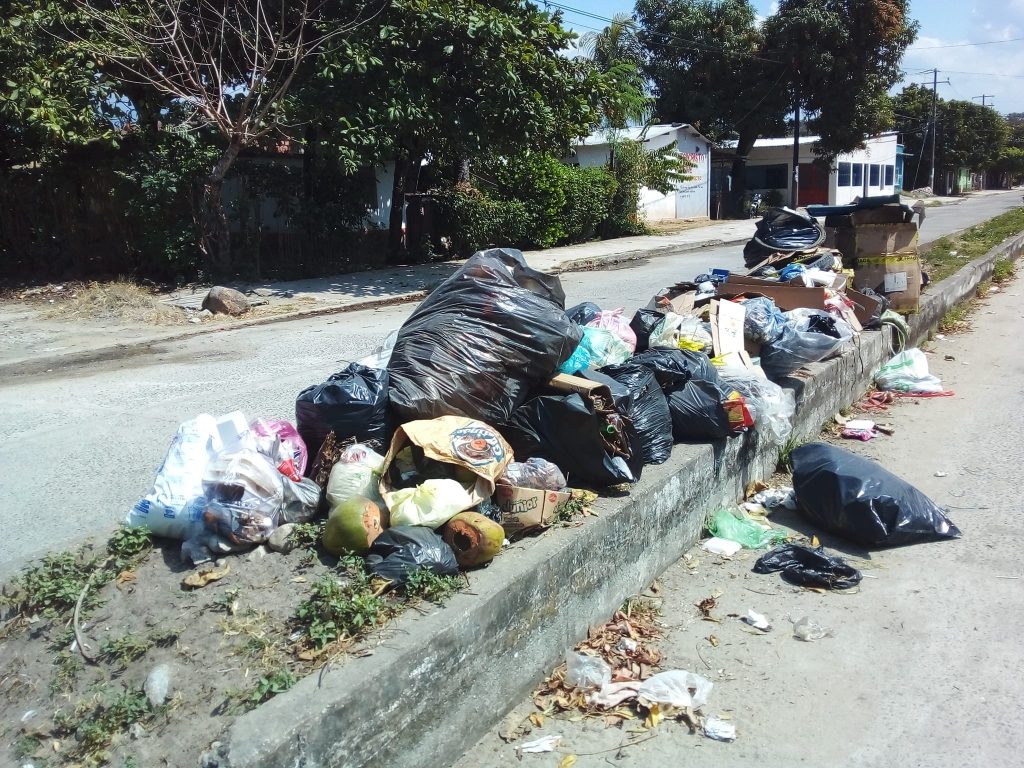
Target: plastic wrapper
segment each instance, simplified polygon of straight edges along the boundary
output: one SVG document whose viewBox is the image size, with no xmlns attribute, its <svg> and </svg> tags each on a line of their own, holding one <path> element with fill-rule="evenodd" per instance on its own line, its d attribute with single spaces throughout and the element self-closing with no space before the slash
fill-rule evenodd
<svg viewBox="0 0 1024 768">
<path fill-rule="evenodd" d="M 876 463 L 837 447 L 821 443 L 813 443 L 796 448 L 792 453 L 794 488 L 800 513 L 808 520 L 824 529 L 866 547 L 887 547 L 960 537 L 960 531 L 934 502 L 910 484 L 887 471 Z"/>
<path fill-rule="evenodd" d="M 631 351 L 627 345 L 612 332 L 602 328 L 588 327 L 582 329 L 582 337 L 580 343 L 569 358 L 559 366 L 559 372 L 574 375 L 584 370 L 595 369 L 623 362 L 631 356 Z"/>
<path fill-rule="evenodd" d="M 662 320 L 655 328 L 650 335 L 648 343 L 648 348 L 657 348 L 678 349 L 680 332 L 684 317 L 670 311 L 665 313 Z"/>
<path fill-rule="evenodd" d="M 782 446 L 792 434 L 792 420 L 795 413 L 795 399 L 792 392 L 746 369 L 729 368 L 720 372 L 721 378 L 726 387 L 736 390 L 742 394 L 753 417 L 757 431 L 766 436 L 772 444 Z"/>
<path fill-rule="evenodd" d="M 498 484 L 537 490 L 562 491 L 567 485 L 566 478 L 556 464 L 541 458 L 534 457 L 522 462 L 512 462 L 506 468 L 504 474 L 498 479 Z"/>
<path fill-rule="evenodd" d="M 771 551 L 759 558 L 753 568 L 754 572 L 763 574 L 781 571 L 783 579 L 796 585 L 831 589 L 846 589 L 854 587 L 862 581 L 862 574 L 839 557 L 827 555 L 821 547 L 814 549 L 798 544 L 787 544 Z"/>
<path fill-rule="evenodd" d="M 226 451 L 219 454 L 210 461 L 203 475 L 202 485 L 207 499 L 243 511 L 249 511 L 276 519 L 283 502 L 283 483 L 282 476 L 266 457 L 254 450 L 244 448 L 236 451 Z"/>
<path fill-rule="evenodd" d="M 628 347 L 630 355 L 636 350 L 637 342 L 636 334 L 632 329 L 628 320 L 623 316 L 624 310 L 620 309 L 600 311 L 595 318 L 585 323 L 585 327 L 600 328 L 610 331 Z"/>
<path fill-rule="evenodd" d="M 672 433 L 672 419 L 668 402 L 658 383 L 653 371 L 645 366 L 627 361 L 624 365 L 605 367 L 600 371 L 624 387 L 630 396 L 615 405 L 631 422 L 637 444 L 633 446 L 633 451 L 643 464 L 660 464 L 666 461 L 671 454 L 673 442 Z"/>
<path fill-rule="evenodd" d="M 500 430 L 518 456 L 545 458 L 559 466 L 570 483 L 587 483 L 597 487 L 601 487 L 635 481 L 635 477 L 625 457 L 611 449 L 603 433 L 608 424 L 598 412 L 592 399 L 573 393 L 568 395 L 544 396 L 532 399 L 516 410 L 511 419 Z"/>
<path fill-rule="evenodd" d="M 771 343 L 781 337 L 787 324 L 787 319 L 785 315 L 770 298 L 762 297 L 754 297 L 742 303 L 745 311 L 744 332 L 746 338 L 758 344 Z"/>
<path fill-rule="evenodd" d="M 682 670 L 671 670 L 653 675 L 643 682 L 637 690 L 637 699 L 646 706 L 657 704 L 660 708 L 670 707 L 678 709 L 699 709 L 707 703 L 713 688 L 712 682 L 697 674 Z"/>
<path fill-rule="evenodd" d="M 372 369 L 386 369 L 390 360 L 391 356 L 398 334 L 398 329 L 391 331 L 385 338 L 385 340 L 369 355 L 357 361 L 359 364 Z"/>
<path fill-rule="evenodd" d="M 381 369 L 368 368 L 357 363 L 351 363 L 343 370 L 331 376 L 327 381 L 303 390 L 296 399 L 296 418 L 299 432 L 310 454 L 316 456 L 328 434 L 333 430 L 339 443 L 349 439 L 383 448 L 389 441 L 388 411 L 388 371 Z"/>
<path fill-rule="evenodd" d="M 310 521 L 317 513 L 321 496 L 321 489 L 311 478 L 301 478 L 297 481 L 285 476 L 282 478 L 283 488 L 283 502 L 279 518 L 281 523 L 298 523 Z"/>
<path fill-rule="evenodd" d="M 708 520 L 706 526 L 709 532 L 715 537 L 736 542 L 749 549 L 759 549 L 785 539 L 786 535 L 783 531 L 768 528 L 739 512 L 734 512 L 728 509 L 718 509 Z"/>
<path fill-rule="evenodd" d="M 943 391 L 941 380 L 929 373 L 927 359 L 921 349 L 914 348 L 898 353 L 875 373 L 874 380 L 878 388 L 884 390 L 892 390 L 907 393 L 934 393 Z"/>
<path fill-rule="evenodd" d="M 460 570 L 454 553 L 439 535 L 429 528 L 416 526 L 396 526 L 383 531 L 372 543 L 366 559 L 367 568 L 373 575 L 398 583 L 404 583 L 410 574 L 425 568 L 437 575 L 456 575 Z"/>
<path fill-rule="evenodd" d="M 493 249 L 474 254 L 461 268 L 428 296 L 400 329 L 388 366 L 391 406 L 401 422 L 455 414 L 479 419 L 488 423 L 502 423 L 527 398 L 533 389 L 549 380 L 576 349 L 583 332 L 564 312 L 564 293 L 557 278 L 531 269 L 516 249 Z"/>
<path fill-rule="evenodd" d="M 477 503 L 463 485 L 452 479 L 439 478 L 427 480 L 415 487 L 395 490 L 388 497 L 391 521 L 393 525 L 423 526 L 434 528 L 441 526 L 459 512 L 469 509 Z"/>
<path fill-rule="evenodd" d="M 234 546 L 246 546 L 264 543 L 277 526 L 279 514 L 269 515 L 250 508 L 241 507 L 236 504 L 213 500 L 207 503 L 202 517 L 206 530 Z"/>
<path fill-rule="evenodd" d="M 709 323 L 705 323 L 695 316 L 683 316 L 683 322 L 679 325 L 677 346 L 681 349 L 686 349 L 709 354 L 713 353 L 713 340 Z"/>
<path fill-rule="evenodd" d="M 786 313 L 788 321 L 780 334 L 775 340 L 762 344 L 760 356 L 761 366 L 770 378 L 782 378 L 807 364 L 823 360 L 835 353 L 847 342 L 853 338 L 853 330 L 848 324 L 821 310 L 803 309 Z"/>
<path fill-rule="evenodd" d="M 301 476 L 305 473 L 309 458 L 306 446 L 297 429 L 289 421 L 281 419 L 266 419 L 260 418 L 253 421 L 248 427 L 256 438 L 276 439 L 277 443 L 284 449 L 286 455 L 291 461 L 297 474 Z M 291 474 L 289 473 L 282 469 L 282 474 Z"/>
<path fill-rule="evenodd" d="M 568 688 L 585 691 L 598 689 L 612 681 L 612 669 L 604 659 L 568 650 L 565 657 L 566 673 L 564 681 Z"/>
<path fill-rule="evenodd" d="M 636 352 L 642 352 L 649 348 L 649 339 L 651 335 L 664 318 L 664 314 L 660 311 L 648 309 L 639 309 L 634 315 L 630 322 L 630 327 L 633 331 L 637 339 Z"/>
<path fill-rule="evenodd" d="M 204 497 L 202 478 L 207 465 L 220 443 L 216 421 L 211 415 L 203 414 L 180 425 L 157 472 L 152 490 L 129 510 L 124 523 L 130 527 L 146 527 L 155 535 L 181 540 L 188 538 L 197 525 L 201 528 L 202 503 L 196 505 L 191 502 Z"/>
<path fill-rule="evenodd" d="M 365 444 L 356 444 L 345 448 L 331 470 L 326 488 L 326 496 L 329 506 L 334 507 L 354 497 L 363 497 L 380 504 L 384 504 L 378 488 L 383 469 L 385 458 Z"/>
<path fill-rule="evenodd" d="M 602 311 L 598 305 L 592 302 L 583 302 L 566 310 L 567 316 L 575 323 L 581 326 L 586 326 L 599 317 Z"/>
</svg>

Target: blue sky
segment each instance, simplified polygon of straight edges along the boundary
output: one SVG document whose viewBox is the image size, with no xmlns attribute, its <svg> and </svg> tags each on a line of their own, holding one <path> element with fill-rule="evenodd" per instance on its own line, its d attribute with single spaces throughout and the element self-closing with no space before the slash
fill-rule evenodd
<svg viewBox="0 0 1024 768">
<path fill-rule="evenodd" d="M 930 82 L 931 74 L 913 74 L 936 66 L 940 71 L 939 80 L 949 80 L 950 84 L 939 84 L 939 93 L 943 98 L 969 100 L 983 94 L 993 97 L 985 101 L 1003 113 L 1024 111 L 1024 39 L 1007 42 L 992 42 L 1024 38 L 1024 0 L 911 0 L 911 14 L 920 24 L 918 40 L 905 56 L 904 67 L 908 74 L 906 82 Z M 617 13 L 632 13 L 633 3 L 623 0 L 552 0 L 558 4 L 608 18 Z M 570 11 L 564 11 L 565 23 L 581 34 L 604 25 L 601 21 Z M 773 4 L 770 0 L 753 0 L 753 5 L 763 16 L 771 12 Z"/>
</svg>

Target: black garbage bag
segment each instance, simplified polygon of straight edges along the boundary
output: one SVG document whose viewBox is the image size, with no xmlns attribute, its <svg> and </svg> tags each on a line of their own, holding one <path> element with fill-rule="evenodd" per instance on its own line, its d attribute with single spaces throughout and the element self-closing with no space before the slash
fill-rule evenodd
<svg viewBox="0 0 1024 768">
<path fill-rule="evenodd" d="M 493 424 L 507 420 L 534 388 L 550 379 L 580 343 L 583 330 L 564 313 L 564 293 L 557 278 L 531 269 L 517 250 L 500 248 L 475 253 L 462 268 L 433 291 L 399 330 L 389 363 L 391 407 L 402 422 L 446 415 L 463 415 Z"/>
<path fill-rule="evenodd" d="M 827 555 L 821 547 L 816 549 L 796 544 L 787 544 L 770 551 L 758 559 L 753 568 L 754 573 L 765 574 L 780 571 L 785 580 L 796 585 L 834 589 L 846 589 L 854 587 L 862 581 L 862 574 L 839 557 Z"/>
<path fill-rule="evenodd" d="M 630 322 L 630 327 L 636 335 L 637 340 L 636 353 L 642 352 L 648 349 L 650 336 L 659 324 L 665 320 L 665 314 L 656 310 L 646 309 L 639 309 L 634 315 Z"/>
<path fill-rule="evenodd" d="M 635 481 L 635 475 L 629 464 L 630 458 L 615 454 L 608 449 L 602 434 L 605 422 L 597 412 L 593 401 L 576 393 L 565 395 L 542 396 L 530 400 L 516 410 L 509 421 L 499 426 L 499 430 L 512 447 L 515 454 L 521 461 L 527 458 L 543 458 L 557 465 L 562 471 L 570 484 L 584 483 L 597 487 L 602 487 Z"/>
<path fill-rule="evenodd" d="M 756 226 L 755 235 L 744 247 L 744 257 L 745 267 L 752 268 L 773 254 L 780 253 L 789 253 L 816 248 L 825 240 L 825 232 L 814 217 L 783 207 L 775 207 L 768 210 Z"/>
<path fill-rule="evenodd" d="M 366 560 L 367 568 L 373 575 L 403 584 L 412 572 L 425 568 L 437 575 L 456 575 L 460 570 L 452 549 L 439 535 L 429 528 L 421 526 L 395 526 L 382 532 L 371 545 Z"/>
<path fill-rule="evenodd" d="M 732 391 L 723 382 L 714 366 L 705 354 L 688 350 L 658 348 L 648 350 L 631 358 L 627 365 L 641 364 L 651 369 L 666 395 L 672 422 L 672 432 L 674 441 L 718 439 L 729 436 L 733 431 L 723 404 Z"/>
<path fill-rule="evenodd" d="M 799 447 L 792 452 L 794 488 L 799 510 L 804 517 L 822 528 L 866 547 L 886 547 L 959 537 L 961 532 L 935 503 L 917 489 L 872 461 L 835 446 L 821 443 L 814 443 Z"/>
<path fill-rule="evenodd" d="M 671 454 L 673 444 L 671 415 L 668 402 L 652 370 L 645 365 L 627 363 L 616 366 L 607 366 L 598 371 L 627 389 L 629 397 L 620 401 L 616 397 L 616 406 L 630 421 L 636 436 L 633 451 L 643 464 L 659 464 L 665 462 Z"/>
<path fill-rule="evenodd" d="M 592 302 L 583 302 L 572 307 L 566 310 L 567 316 L 574 322 L 581 326 L 585 326 L 598 317 L 601 310 L 599 306 Z"/>
<path fill-rule="evenodd" d="M 311 458 L 317 455 L 328 433 L 334 431 L 339 441 L 354 437 L 357 442 L 369 444 L 378 450 L 386 449 L 390 440 L 388 409 L 388 390 L 389 378 L 387 370 L 371 368 L 352 362 L 344 369 L 332 375 L 323 383 L 304 389 L 297 397 L 295 407 L 297 427 Z"/>
</svg>

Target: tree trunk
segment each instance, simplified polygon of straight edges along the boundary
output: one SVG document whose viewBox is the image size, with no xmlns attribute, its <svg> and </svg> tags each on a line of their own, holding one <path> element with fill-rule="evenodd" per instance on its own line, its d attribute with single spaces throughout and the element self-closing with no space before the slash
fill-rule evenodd
<svg viewBox="0 0 1024 768">
<path fill-rule="evenodd" d="M 200 248 L 205 257 L 209 274 L 214 278 L 230 276 L 232 271 L 232 263 L 230 243 L 230 231 L 223 199 L 223 182 L 228 171 L 239 154 L 241 147 L 241 139 L 232 138 L 206 180 L 203 189 L 202 207 L 200 221 Z"/>
<path fill-rule="evenodd" d="M 458 167 L 456 181 L 457 184 L 468 184 L 470 181 L 470 162 L 469 158 L 461 158 Z"/>
<path fill-rule="evenodd" d="M 731 174 L 732 183 L 729 209 L 726 214 L 737 218 L 745 217 L 746 213 L 743 209 L 743 201 L 746 190 L 746 176 L 747 158 L 757 138 L 756 132 L 740 132 L 737 144 L 735 158 L 732 165 Z"/>
</svg>

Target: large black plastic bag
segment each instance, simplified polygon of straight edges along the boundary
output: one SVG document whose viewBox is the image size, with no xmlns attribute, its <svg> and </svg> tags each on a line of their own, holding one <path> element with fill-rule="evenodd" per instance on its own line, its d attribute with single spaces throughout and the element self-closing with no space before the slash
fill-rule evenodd
<svg viewBox="0 0 1024 768">
<path fill-rule="evenodd" d="M 934 540 L 957 538 L 962 534 L 937 505 L 917 489 L 873 462 L 843 449 L 823 443 L 814 443 L 799 447 L 792 452 L 794 488 L 799 510 L 804 517 L 825 529 L 866 547 L 896 546 Z"/>
<path fill-rule="evenodd" d="M 581 326 L 585 326 L 598 317 L 602 309 L 596 304 L 592 302 L 583 302 L 566 310 L 567 316 L 574 322 Z"/>
<path fill-rule="evenodd" d="M 509 421 L 499 426 L 499 430 L 512 447 L 515 455 L 521 460 L 528 458 L 543 458 L 557 465 L 562 471 L 570 485 L 582 482 L 597 487 L 601 487 L 635 481 L 635 476 L 626 458 L 609 455 L 600 432 L 604 425 L 591 400 L 575 393 L 566 395 L 541 396 L 530 400 L 516 410 Z"/>
<path fill-rule="evenodd" d="M 439 535 L 429 528 L 420 526 L 395 526 L 384 531 L 372 543 L 366 559 L 368 569 L 375 575 L 395 582 L 404 583 L 412 572 L 426 568 L 437 575 L 455 575 L 460 571 L 453 550 Z"/>
<path fill-rule="evenodd" d="M 639 309 L 634 315 L 630 322 L 630 327 L 634 332 L 637 339 L 636 352 L 639 353 L 648 349 L 650 337 L 659 324 L 665 320 L 665 314 L 657 310 L 645 309 Z"/>
<path fill-rule="evenodd" d="M 729 436 L 732 432 L 727 413 L 722 404 L 729 396 L 730 390 L 722 381 L 716 369 L 705 354 L 688 350 L 668 349 L 651 349 L 632 358 L 627 365 L 642 364 L 653 371 L 666 396 L 671 416 L 673 437 L 676 441 L 718 439 Z"/>
<path fill-rule="evenodd" d="M 776 207 L 768 210 L 756 226 L 755 235 L 744 247 L 744 260 L 747 267 L 753 267 L 775 253 L 788 253 L 815 248 L 825 240 L 825 232 L 814 217 L 783 207 Z"/>
<path fill-rule="evenodd" d="M 802 309 L 785 313 L 787 321 L 776 338 L 761 345 L 760 363 L 766 374 L 772 379 L 783 378 L 803 366 L 829 357 L 853 337 L 853 330 L 848 324 L 821 310 Z"/>
<path fill-rule="evenodd" d="M 630 394 L 629 398 L 621 401 L 616 397 L 616 405 L 632 423 L 638 444 L 633 447 L 643 464 L 660 464 L 667 460 L 671 454 L 673 442 L 671 414 L 667 400 L 652 370 L 642 365 L 627 363 L 617 366 L 606 366 L 599 371 L 627 389 Z"/>
<path fill-rule="evenodd" d="M 754 572 L 762 574 L 781 571 L 784 579 L 793 584 L 830 589 L 850 589 L 862 581 L 862 574 L 839 557 L 827 555 L 822 548 L 812 548 L 796 544 L 786 544 L 767 553 L 758 559 L 753 568 Z"/>
<path fill-rule="evenodd" d="M 381 369 L 370 368 L 358 363 L 351 363 L 344 369 L 328 378 L 325 382 L 305 389 L 297 396 L 295 408 L 297 427 L 311 458 L 316 456 L 328 433 L 334 430 L 339 440 L 355 437 L 355 442 L 371 444 L 374 448 L 385 449 L 390 441 L 388 418 L 388 371 Z M 312 460 L 307 471 L 311 471 Z"/>
<path fill-rule="evenodd" d="M 474 254 L 461 269 L 439 286 L 417 309 L 400 329 L 389 363 L 391 405 L 401 421 L 434 418 L 444 415 L 463 415 L 494 424 L 507 420 L 518 405 L 525 401 L 532 389 L 552 378 L 560 364 L 569 358 L 582 338 L 582 331 L 564 312 L 564 293 L 557 278 L 530 269 L 517 249 L 492 249 Z"/>
</svg>

